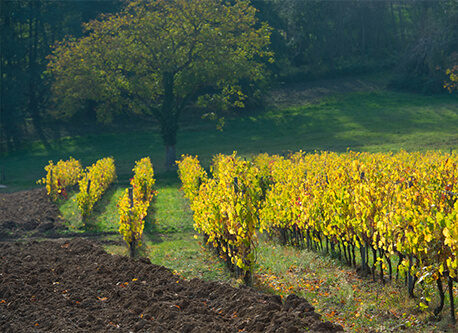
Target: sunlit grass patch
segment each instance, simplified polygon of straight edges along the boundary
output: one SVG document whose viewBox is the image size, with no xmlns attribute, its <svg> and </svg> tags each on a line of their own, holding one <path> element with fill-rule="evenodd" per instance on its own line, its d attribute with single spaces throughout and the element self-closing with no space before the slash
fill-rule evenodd
<svg viewBox="0 0 458 333">
<path fill-rule="evenodd" d="M 227 116 L 223 132 L 217 130 L 215 125 L 199 118 L 183 121 L 177 140 L 177 159 L 183 154 L 199 155 L 202 166 L 208 167 L 214 155 L 220 153 L 231 154 L 235 149 L 241 157 L 257 154 L 261 151 L 273 154 L 301 150 L 311 152 L 317 149 L 344 153 L 348 148 L 354 151 L 383 152 L 404 150 L 409 151 L 444 150 L 456 149 L 458 142 L 456 127 L 458 120 L 458 109 L 455 95 L 426 96 L 380 90 L 369 92 L 354 92 L 322 98 L 319 103 L 304 103 L 298 100 L 290 106 L 267 105 L 264 110 L 244 110 L 236 114 Z M 132 175 L 132 168 L 135 161 L 149 155 L 157 176 L 166 174 L 163 145 L 156 123 L 126 124 L 123 131 L 106 128 L 84 132 L 80 135 L 49 140 L 50 151 L 38 142 L 31 142 L 22 149 L 2 156 L 6 179 L 7 191 L 36 187 L 35 181 L 44 176 L 44 167 L 50 159 L 57 161 L 72 156 L 76 159 L 80 159 L 84 167 L 103 157 L 114 156 L 119 181 L 126 182 Z"/>
<path fill-rule="evenodd" d="M 182 233 L 164 234 L 159 241 L 151 241 L 147 240 L 144 242 L 142 250 L 152 263 L 167 267 L 175 273 L 186 279 L 201 278 L 205 280 L 209 280 L 231 282 L 232 279 L 223 262 L 221 262 L 217 256 L 205 249 L 194 237 L 194 233 L 190 232 Z"/>
<path fill-rule="evenodd" d="M 149 231 L 159 233 L 172 233 L 177 232 L 192 231 L 193 229 L 192 213 L 189 206 L 189 201 L 183 197 L 181 192 L 179 189 L 180 184 L 165 184 L 158 187 L 158 195 L 154 199 L 153 207 L 154 213 L 152 219 L 148 221 L 151 223 Z"/>
<path fill-rule="evenodd" d="M 419 302 L 422 292 L 417 285 L 417 299 L 410 299 L 402 280 L 388 282 L 384 285 L 377 281 L 373 282 L 371 277 L 362 277 L 355 269 L 351 268 L 323 253 L 318 253 L 307 250 L 302 250 L 289 246 L 282 246 L 269 240 L 262 234 L 258 250 L 258 263 L 255 273 L 255 287 L 263 291 L 284 296 L 294 293 L 307 299 L 325 319 L 340 324 L 349 332 L 397 332 L 403 330 L 407 332 L 450 332 L 454 330 L 445 308 L 442 314 L 444 318 L 438 322 L 431 320 L 432 310 L 426 311 L 419 308 Z"/>
</svg>

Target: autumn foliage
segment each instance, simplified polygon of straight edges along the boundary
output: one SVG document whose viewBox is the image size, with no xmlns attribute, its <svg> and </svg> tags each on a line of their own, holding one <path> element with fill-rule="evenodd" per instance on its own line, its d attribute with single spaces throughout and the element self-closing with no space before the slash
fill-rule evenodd
<svg viewBox="0 0 458 333">
<path fill-rule="evenodd" d="M 451 93 L 455 91 L 458 91 L 458 64 L 457 64 L 453 66 L 453 67 L 446 70 L 446 75 L 448 76 L 449 80 L 444 83 L 444 88 L 445 88 Z"/>
<path fill-rule="evenodd" d="M 192 202 L 199 192 L 200 186 L 202 183 L 206 183 L 208 181 L 208 177 L 207 173 L 203 167 L 201 166 L 197 156 L 182 155 L 182 159 L 176 162 L 178 169 L 178 173 L 179 177 L 182 182 L 182 190 L 184 191 L 184 195 Z"/>
<path fill-rule="evenodd" d="M 116 171 L 113 157 L 107 157 L 99 160 L 91 166 L 86 168 L 83 175 L 79 181 L 79 192 L 76 198 L 83 219 L 86 219 L 91 213 L 95 203 L 100 200 L 104 193 L 115 180 L 116 178 Z"/>
<path fill-rule="evenodd" d="M 195 157 L 185 156 L 179 164 L 179 174 L 183 182 L 183 188 L 185 195 L 191 198 L 191 207 L 194 212 L 195 228 L 204 234 L 207 244 L 212 245 L 226 261 L 229 268 L 237 272 L 238 277 L 243 278 L 246 283 L 250 283 L 253 266 L 255 262 L 255 253 L 257 241 L 256 229 L 258 204 L 261 193 L 257 176 L 258 170 L 253 163 L 241 160 L 235 153 L 229 156 L 223 155 L 215 156 L 211 169 L 213 178 L 209 179 L 205 177 L 206 175 Z M 200 187 L 196 187 L 198 177 L 200 181 Z"/>
<path fill-rule="evenodd" d="M 392 261 L 398 259 L 397 270 L 408 278 L 408 292 L 411 297 L 416 282 L 436 284 L 443 300 L 442 280 L 448 280 L 449 290 L 457 279 L 458 259 L 458 227 L 457 172 L 458 158 L 456 154 L 445 154 L 438 152 L 416 153 L 401 152 L 397 154 L 387 153 L 372 154 L 351 152 L 340 155 L 328 152 L 309 154 L 299 152 L 287 158 L 277 156 L 271 167 L 271 185 L 260 213 L 260 229 L 270 231 L 279 230 L 300 236 L 294 238 L 308 247 L 323 248 L 329 244 L 344 257 L 350 265 L 355 265 L 355 251 L 360 252 L 363 270 L 371 271 L 375 279 L 375 271 L 379 265 L 382 282 L 384 274 L 392 275 Z M 368 255 L 372 256 L 372 266 L 368 267 Z M 425 301 L 421 306 L 428 307 Z"/>
<path fill-rule="evenodd" d="M 413 287 L 416 281 L 443 286 L 441 280 L 446 279 L 451 283 L 457 279 L 458 263 L 458 225 L 457 174 L 458 158 L 457 154 L 445 154 L 438 152 L 416 153 L 361 153 L 349 152 L 341 155 L 329 152 L 309 154 L 298 152 L 288 157 L 261 155 L 253 158 L 254 163 L 242 161 L 235 156 L 216 155 L 212 168 L 213 178 L 202 184 L 197 195 L 191 203 L 196 229 L 207 235 L 209 241 L 224 252 L 229 251 L 229 258 L 241 268 L 247 270 L 247 263 L 253 264 L 251 255 L 256 239 L 255 228 L 272 233 L 281 233 L 286 241 L 292 241 L 301 247 L 324 249 L 324 244 L 343 255 L 350 265 L 355 265 L 355 251 L 360 252 L 363 269 L 374 273 L 379 265 L 381 280 L 385 273 L 392 277 L 392 261 L 398 258 L 397 271 L 409 277 L 409 294 L 413 295 Z M 374 258 L 369 268 L 369 254 Z M 180 169 L 180 175 L 186 174 L 186 170 Z M 226 248 L 234 246 L 235 253 Z"/>
<path fill-rule="evenodd" d="M 130 248 L 131 256 L 134 256 L 136 244 L 140 246 L 144 227 L 144 218 L 146 217 L 149 206 L 152 199 L 156 193 L 153 189 L 155 183 L 153 167 L 149 157 L 145 157 L 137 162 L 133 170 L 134 176 L 130 181 L 132 189 L 126 189 L 124 195 L 118 200 L 118 209 L 120 217 L 120 224 L 119 231 Z"/>
<path fill-rule="evenodd" d="M 66 188 L 75 185 L 81 177 L 82 167 L 80 161 L 70 157 L 70 159 L 66 161 L 61 160 L 54 165 L 52 159 L 45 167 L 46 172 L 47 172 L 46 176 L 37 182 L 39 184 L 45 184 L 48 196 L 52 201 L 56 201 L 60 197 L 67 198 L 67 192 Z"/>
</svg>

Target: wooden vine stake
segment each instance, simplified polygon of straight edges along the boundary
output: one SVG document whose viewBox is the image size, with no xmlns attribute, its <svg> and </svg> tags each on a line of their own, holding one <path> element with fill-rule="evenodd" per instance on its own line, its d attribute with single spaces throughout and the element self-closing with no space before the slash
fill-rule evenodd
<svg viewBox="0 0 458 333">
<path fill-rule="evenodd" d="M 413 256 L 411 253 L 409 256 L 409 260 L 408 279 L 408 293 L 410 298 L 414 298 L 414 278 L 411 273 L 411 271 L 413 264 Z"/>
<path fill-rule="evenodd" d="M 366 275 L 367 273 L 366 254 L 366 250 L 367 246 L 365 242 L 363 247 L 363 245 L 360 246 L 360 252 L 362 265 L 362 269 L 363 275 Z"/>
<path fill-rule="evenodd" d="M 53 188 L 53 169 L 51 169 L 50 172 L 50 192 L 51 196 L 49 196 L 50 201 L 52 201 L 52 193 L 57 189 Z"/>
<path fill-rule="evenodd" d="M 251 261 L 248 257 L 252 250 L 250 244 L 250 247 L 248 248 L 246 253 L 243 253 L 243 257 L 242 259 L 245 265 L 249 266 L 249 270 L 247 270 L 240 268 L 236 263 L 235 265 L 236 278 L 241 278 L 243 279 L 245 284 L 249 286 L 252 286 L 252 267 L 253 263 Z M 239 182 L 238 177 L 234 177 L 233 182 L 234 190 L 237 195 L 240 191 L 242 194 L 242 196 L 244 196 L 246 192 Z M 237 248 L 235 252 L 238 252 Z"/>
<path fill-rule="evenodd" d="M 454 304 L 453 285 L 453 279 L 450 275 L 450 272 L 448 275 L 448 283 L 449 295 L 450 303 L 451 315 L 452 323 L 454 324 L 456 323 L 455 308 Z"/>
<path fill-rule="evenodd" d="M 133 188 L 131 187 L 129 188 L 128 189 L 128 193 L 130 206 L 129 215 L 130 216 L 129 223 L 131 231 L 132 238 L 129 244 L 129 254 L 131 258 L 135 258 L 136 242 L 137 241 L 134 233 L 132 230 L 132 216 L 133 212 L 132 211 L 134 204 L 133 192 Z"/>
<path fill-rule="evenodd" d="M 88 196 L 90 196 L 91 180 L 92 179 L 88 179 L 87 184 L 86 192 Z M 89 217 L 85 214 L 83 214 L 83 222 L 85 226 L 87 226 L 88 218 Z M 86 176 L 87 177 L 88 177 L 87 173 Z"/>
</svg>

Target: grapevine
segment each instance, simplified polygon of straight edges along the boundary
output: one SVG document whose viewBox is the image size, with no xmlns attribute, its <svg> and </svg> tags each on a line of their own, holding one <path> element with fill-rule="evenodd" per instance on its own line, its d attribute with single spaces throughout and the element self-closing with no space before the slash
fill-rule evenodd
<svg viewBox="0 0 458 333">
<path fill-rule="evenodd" d="M 192 202 L 198 194 L 201 183 L 206 183 L 208 180 L 208 176 L 205 170 L 201 166 L 197 156 L 182 155 L 181 160 L 176 162 L 178 166 L 178 174 L 180 179 L 182 183 L 182 187 L 185 196 Z"/>
<path fill-rule="evenodd" d="M 83 220 L 87 219 L 91 212 L 95 204 L 102 196 L 108 188 L 116 179 L 116 172 L 113 158 L 105 158 L 98 161 L 90 167 L 87 167 L 82 178 L 78 182 L 80 190 L 76 198 L 80 209 Z"/>
<path fill-rule="evenodd" d="M 268 230 L 275 226 L 293 233 L 298 229 L 304 231 L 308 246 L 313 242 L 323 249 L 322 237 L 331 242 L 332 247 L 337 246 L 349 264 L 355 265 L 355 250 L 359 249 L 362 259 L 363 270 L 370 269 L 375 279 L 376 264 L 380 264 L 380 278 L 383 282 L 386 269 L 392 278 L 392 258 L 397 257 L 401 259 L 397 268 L 408 276 L 409 295 L 413 296 L 413 287 L 417 281 L 441 283 L 441 279 L 456 280 L 457 268 L 457 227 L 458 223 L 456 198 L 457 156 L 431 152 L 425 153 L 374 154 L 350 152 L 346 154 L 325 153 L 305 155 L 296 154 L 287 159 L 278 159 L 271 168 L 272 185 L 261 212 L 261 228 Z M 370 249 L 373 255 L 373 267 L 367 267 Z M 305 171 L 300 165 L 306 165 Z M 296 175 L 303 175 L 301 180 Z"/>
<path fill-rule="evenodd" d="M 185 193 L 191 199 L 191 207 L 194 212 L 195 228 L 206 235 L 207 242 L 217 248 L 224 257 L 246 271 L 252 263 L 251 249 L 256 247 L 256 227 L 261 232 L 277 232 L 285 243 L 311 248 L 336 252 L 351 265 L 356 266 L 356 254 L 360 253 L 363 272 L 371 272 L 374 280 L 378 269 L 381 281 L 385 283 L 385 274 L 393 279 L 393 262 L 397 257 L 396 278 L 402 273 L 407 278 L 409 295 L 413 296 L 415 283 L 436 283 L 443 303 L 444 294 L 442 284 L 446 280 L 450 290 L 457 279 L 458 259 L 458 206 L 457 155 L 438 152 L 412 153 L 402 152 L 374 154 L 350 152 L 339 154 L 328 152 L 316 152 L 312 154 L 296 153 L 286 157 L 264 154 L 253 157 L 253 162 L 242 162 L 235 153 L 231 156 L 219 155 L 214 157 L 212 168 L 213 179 L 206 179 L 196 159 L 183 160 L 179 171 Z M 205 179 L 198 187 L 196 179 Z M 453 293 L 449 292 L 452 308 L 453 304 Z M 429 307 L 424 303 L 420 303 L 421 308 Z M 435 311 L 436 315 L 441 310 L 440 306 Z"/>
<path fill-rule="evenodd" d="M 52 201 L 56 201 L 60 197 L 67 198 L 67 188 L 71 186 L 76 185 L 81 176 L 82 168 L 80 161 L 70 157 L 70 159 L 66 161 L 61 160 L 54 166 L 52 159 L 46 167 L 45 165 L 45 170 L 47 173 L 45 177 L 37 181 L 38 184 L 45 184 L 47 192 L 47 194 Z"/>
<path fill-rule="evenodd" d="M 144 219 L 147 215 L 147 212 L 151 201 L 156 193 L 153 189 L 155 183 L 153 167 L 149 157 L 137 161 L 133 170 L 134 176 L 130 181 L 132 188 L 126 189 L 124 195 L 118 200 L 118 209 L 120 217 L 120 224 L 119 231 L 125 241 L 129 247 L 131 257 L 135 256 L 136 245 L 141 246 L 141 242 L 144 226 Z"/>
<path fill-rule="evenodd" d="M 211 169 L 213 178 L 207 179 L 201 184 L 197 195 L 192 196 L 191 207 L 194 213 L 195 228 L 203 233 L 206 238 L 206 242 L 216 248 L 219 254 L 226 259 L 229 268 L 236 271 L 238 276 L 243 278 L 248 285 L 251 281 L 252 270 L 255 260 L 255 249 L 257 241 L 256 231 L 257 221 L 257 212 L 260 190 L 257 175 L 257 168 L 250 162 L 242 161 L 235 153 L 230 156 L 220 155 L 215 156 Z M 183 186 L 194 183 L 196 178 L 204 176 L 201 169 L 197 167 L 195 162 L 186 164 L 182 162 L 180 166 L 180 177 L 185 180 Z M 185 164 L 189 167 L 189 171 L 185 168 Z M 186 183 L 186 179 L 194 180 Z"/>
</svg>

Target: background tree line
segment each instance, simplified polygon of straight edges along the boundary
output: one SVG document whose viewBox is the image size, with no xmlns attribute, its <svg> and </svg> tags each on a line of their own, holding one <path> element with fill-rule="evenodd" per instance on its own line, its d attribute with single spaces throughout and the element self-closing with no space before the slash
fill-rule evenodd
<svg viewBox="0 0 458 333">
<path fill-rule="evenodd" d="M 303 80 L 340 75 L 364 73 L 392 69 L 401 74 L 392 85 L 400 88 L 406 88 L 425 93 L 435 93 L 443 91 L 444 69 L 457 62 L 456 55 L 458 48 L 458 5 L 456 1 L 433 1 L 417 0 L 383 1 L 372 0 L 360 1 L 334 1 L 269 0 L 260 2 L 254 2 L 254 6 L 259 6 L 261 15 L 276 29 L 276 39 L 273 44 L 277 55 L 277 73 L 286 80 Z"/>
<path fill-rule="evenodd" d="M 453 0 L 430 1 L 420 0 L 379 1 L 375 0 L 358 1 L 299 0 L 252 0 L 252 5 L 257 8 L 260 21 L 266 21 L 273 28 L 270 47 L 275 54 L 275 63 L 269 65 L 273 81 L 292 83 L 339 76 L 393 70 L 396 74 L 391 83 L 392 88 L 409 90 L 424 93 L 439 93 L 444 91 L 445 69 L 453 67 L 458 61 L 458 3 Z M 81 24 L 96 18 L 102 13 L 118 12 L 124 2 L 99 0 L 78 1 L 38 0 L 1 0 L 1 133 L 2 149 L 12 150 L 18 147 L 26 133 L 26 123 L 31 124 L 37 135 L 44 135 L 42 125 L 46 120 L 47 110 L 51 107 L 50 80 L 45 73 L 53 44 L 68 35 L 82 37 Z"/>
<path fill-rule="evenodd" d="M 120 8 L 121 3 L 117 1 L 91 0 L 75 1 L 43 0 L 1 0 L 1 19 L 0 23 L 1 41 L 1 137 L 2 144 L 1 148 L 11 150 L 17 148 L 25 134 L 25 121 L 31 121 L 33 127 L 38 134 L 42 135 L 42 119 L 49 107 L 50 90 L 49 79 L 45 75 L 48 57 L 55 42 L 61 40 L 68 34 L 79 38 L 82 34 L 82 23 L 94 19 L 102 13 L 115 11 Z"/>
</svg>

